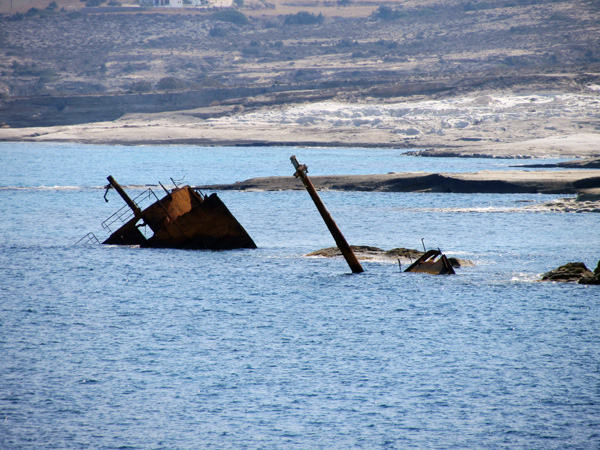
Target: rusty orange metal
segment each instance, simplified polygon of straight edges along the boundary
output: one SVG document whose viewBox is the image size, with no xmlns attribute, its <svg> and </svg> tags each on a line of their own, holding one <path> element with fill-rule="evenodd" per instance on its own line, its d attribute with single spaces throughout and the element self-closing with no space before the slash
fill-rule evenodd
<svg viewBox="0 0 600 450">
<path fill-rule="evenodd" d="M 296 171 L 294 176 L 301 179 L 322 217 L 337 245 L 353 273 L 362 273 L 364 270 L 351 248 L 318 194 L 307 174 L 308 170 L 306 165 L 299 164 L 295 156 L 291 156 L 290 159 Z"/>
<path fill-rule="evenodd" d="M 256 249 L 256 244 L 218 196 L 214 193 L 206 196 L 187 185 L 169 190 L 165 189 L 167 195 L 159 199 L 151 189 L 147 189 L 135 199 L 131 199 L 115 179 L 108 176 L 109 186 L 115 189 L 127 204 L 103 223 L 103 227 L 112 234 L 102 244 L 125 245 L 138 245 L 143 247 L 213 250 L 223 250 L 243 248 Z M 153 234 L 149 239 L 139 229 L 146 226 L 152 230 Z M 149 206 L 141 208 L 142 200 L 152 202 Z M 118 226 L 114 233 L 111 229 Z"/>
</svg>

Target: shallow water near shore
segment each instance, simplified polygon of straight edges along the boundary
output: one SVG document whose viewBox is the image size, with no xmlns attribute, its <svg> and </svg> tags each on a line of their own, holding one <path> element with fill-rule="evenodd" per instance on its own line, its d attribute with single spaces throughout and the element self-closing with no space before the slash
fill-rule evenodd
<svg viewBox="0 0 600 450">
<path fill-rule="evenodd" d="M 403 157 L 401 150 L 265 148 L 132 147 L 1 143 L 0 214 L 0 449 L 69 448 L 129 449 L 352 448 L 568 448 L 597 449 L 600 445 L 600 291 L 598 287 L 535 282 L 542 273 L 570 261 L 582 261 L 593 268 L 599 259 L 598 214 L 560 214 L 524 208 L 558 197 L 545 195 L 438 194 L 322 192 L 322 198 L 351 245 L 421 248 L 420 242 L 476 264 L 447 277 L 400 273 L 396 260 L 364 262 L 365 274 L 351 275 L 343 259 L 305 258 L 307 253 L 334 243 L 306 192 L 218 192 L 221 198 L 257 243 L 258 250 L 210 252 L 74 244 L 90 230 L 102 238 L 100 223 L 124 203 L 113 190 L 103 201 L 105 178 L 111 173 L 133 197 L 148 184 L 172 184 L 170 176 L 190 184 L 230 183 L 257 176 L 292 176 L 291 154 L 309 166 L 309 175 L 380 173 L 407 171 L 448 172 L 506 169 L 516 161 Z"/>
</svg>

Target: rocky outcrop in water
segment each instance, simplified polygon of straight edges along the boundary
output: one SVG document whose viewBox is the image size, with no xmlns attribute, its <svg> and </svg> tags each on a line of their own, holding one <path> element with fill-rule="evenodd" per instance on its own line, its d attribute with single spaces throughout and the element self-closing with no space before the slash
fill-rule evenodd
<svg viewBox="0 0 600 450">
<path fill-rule="evenodd" d="M 414 172 L 362 175 L 324 175 L 310 177 L 317 190 L 356 191 L 393 192 L 477 193 L 519 193 L 574 194 L 582 190 L 600 189 L 600 171 L 596 170 L 586 171 L 564 171 L 559 172 L 527 171 L 494 171 L 467 173 L 428 173 Z M 303 185 L 294 177 L 261 177 L 226 185 L 203 185 L 195 187 L 204 190 L 261 190 L 268 191 L 291 190 L 304 190 Z"/>
<path fill-rule="evenodd" d="M 581 159 L 575 160 L 549 164 L 528 164 L 527 166 L 521 165 L 513 167 L 541 168 L 562 168 L 585 169 L 595 169 L 600 168 L 600 158 L 585 158 Z"/>
<path fill-rule="evenodd" d="M 528 209 L 545 209 L 550 211 L 559 212 L 595 213 L 600 213 L 600 189 L 596 188 L 597 189 L 582 189 L 577 191 L 577 196 L 575 197 L 557 199 L 534 206 Z"/>
<path fill-rule="evenodd" d="M 415 249 L 401 248 L 394 248 L 390 250 L 385 250 L 377 247 L 367 246 L 359 246 L 351 245 L 350 247 L 359 260 L 399 260 L 399 259 L 412 261 L 416 260 L 424 254 L 423 252 Z M 308 257 L 325 257 L 329 258 L 342 256 L 341 251 L 336 247 L 327 247 L 307 254 Z M 468 260 L 460 260 L 456 258 L 448 258 L 451 264 L 455 268 L 475 266 L 473 262 Z"/>
<path fill-rule="evenodd" d="M 568 263 L 548 272 L 543 275 L 541 281 L 572 282 L 582 284 L 600 284 L 600 260 L 594 272 L 590 271 L 583 262 L 574 262 Z"/>
<path fill-rule="evenodd" d="M 396 259 L 400 258 L 413 259 L 417 259 L 424 254 L 422 252 L 414 249 L 402 248 L 395 248 L 387 251 L 377 247 L 367 246 L 359 246 L 351 245 L 350 247 L 357 257 L 357 258 L 362 260 L 375 259 Z M 310 253 L 306 256 L 317 257 L 337 257 L 342 255 L 338 247 L 328 247 Z"/>
</svg>

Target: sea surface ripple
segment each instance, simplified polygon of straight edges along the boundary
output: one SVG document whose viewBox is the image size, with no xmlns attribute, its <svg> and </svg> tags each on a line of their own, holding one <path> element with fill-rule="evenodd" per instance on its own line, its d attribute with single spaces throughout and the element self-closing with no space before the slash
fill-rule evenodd
<svg viewBox="0 0 600 450">
<path fill-rule="evenodd" d="M 599 257 L 598 214 L 567 214 L 527 211 L 520 206 L 556 198 L 545 195 L 435 194 L 324 192 L 321 196 L 350 243 L 384 248 L 429 246 L 475 263 L 447 277 L 400 273 L 396 261 L 366 261 L 364 274 L 352 275 L 342 259 L 307 258 L 302 255 L 334 243 L 306 192 L 218 192 L 220 196 L 257 243 L 258 250 L 211 252 L 74 244 L 90 230 L 101 236 L 100 223 L 123 203 L 113 190 L 103 200 L 105 177 L 111 174 L 133 194 L 147 185 L 185 175 L 188 184 L 231 182 L 252 177 L 294 173 L 288 158 L 293 152 L 317 174 L 350 172 L 381 173 L 407 165 L 426 171 L 440 162 L 400 156 L 402 151 L 351 149 L 253 149 L 174 147 L 100 147 L 69 145 L 0 144 L 0 163 L 7 168 L 0 182 L 0 389 L 0 449 L 260 449 L 553 448 L 596 449 L 600 447 L 600 293 L 597 287 L 537 282 L 541 273 L 573 260 L 594 267 Z M 445 161 L 464 171 L 504 163 L 497 161 Z"/>
</svg>

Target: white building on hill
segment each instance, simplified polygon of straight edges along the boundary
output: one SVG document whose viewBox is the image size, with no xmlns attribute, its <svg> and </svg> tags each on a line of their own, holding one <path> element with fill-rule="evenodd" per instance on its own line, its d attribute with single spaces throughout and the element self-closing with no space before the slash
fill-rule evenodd
<svg viewBox="0 0 600 450">
<path fill-rule="evenodd" d="M 147 7 L 183 7 L 183 0 L 139 0 L 140 6 Z"/>
</svg>

